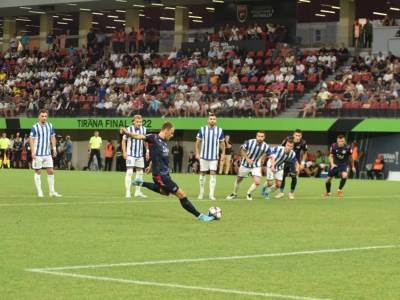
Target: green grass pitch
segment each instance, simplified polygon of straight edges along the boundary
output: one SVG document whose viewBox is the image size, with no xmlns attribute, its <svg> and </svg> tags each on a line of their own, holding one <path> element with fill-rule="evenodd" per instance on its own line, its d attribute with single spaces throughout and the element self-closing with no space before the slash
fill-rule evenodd
<svg viewBox="0 0 400 300">
<path fill-rule="evenodd" d="M 168 198 L 143 190 L 150 198 L 128 200 L 124 198 L 124 173 L 84 172 L 56 172 L 56 189 L 64 198 L 36 198 L 32 171 L 0 170 L 0 299 L 24 300 L 67 299 L 158 299 L 162 300 L 227 299 L 349 299 L 400 299 L 400 190 L 398 182 L 349 180 L 345 189 L 345 199 L 323 199 L 324 181 L 317 179 L 300 179 L 295 200 L 262 200 L 258 189 L 253 202 L 243 200 L 251 179 L 246 179 L 240 188 L 241 199 L 230 201 L 222 200 L 231 192 L 234 176 L 219 176 L 217 180 L 217 201 L 192 201 L 203 213 L 211 206 L 220 206 L 224 212 L 221 222 L 201 223 L 183 210 L 174 196 Z M 198 188 L 198 177 L 194 175 L 173 175 L 174 180 L 187 192 L 190 199 L 196 199 Z M 42 185 L 47 195 L 47 180 L 42 173 Z M 334 192 L 339 184 L 337 179 L 332 187 Z M 69 266 L 92 266 L 73 269 Z M 68 267 L 64 269 L 44 269 Z"/>
</svg>

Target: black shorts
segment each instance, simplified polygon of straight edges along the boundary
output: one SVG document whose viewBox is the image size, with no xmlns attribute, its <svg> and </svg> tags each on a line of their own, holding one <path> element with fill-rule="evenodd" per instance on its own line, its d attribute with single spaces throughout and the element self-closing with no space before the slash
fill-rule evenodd
<svg viewBox="0 0 400 300">
<path fill-rule="evenodd" d="M 347 172 L 347 164 L 341 164 L 339 165 L 338 165 L 332 169 L 330 169 L 328 173 L 328 177 L 336 177 L 334 176 L 339 175 L 341 176 L 343 172 Z"/>
<path fill-rule="evenodd" d="M 284 176 L 297 176 L 296 167 L 296 165 L 295 164 L 290 162 L 291 163 L 285 163 L 284 166 Z"/>
<path fill-rule="evenodd" d="M 0 160 L 3 160 L 4 158 L 4 154 L 5 156 L 6 150 L 4 149 L 0 149 Z"/>
<path fill-rule="evenodd" d="M 15 151 L 14 154 L 13 160 L 16 161 L 20 161 L 21 159 L 22 151 Z"/>
<path fill-rule="evenodd" d="M 170 175 L 153 175 L 153 180 L 155 184 L 159 185 L 160 188 L 163 193 L 164 194 L 168 195 L 172 193 L 173 194 L 175 194 L 178 190 L 179 188 L 177 184 L 171 179 Z"/>
</svg>

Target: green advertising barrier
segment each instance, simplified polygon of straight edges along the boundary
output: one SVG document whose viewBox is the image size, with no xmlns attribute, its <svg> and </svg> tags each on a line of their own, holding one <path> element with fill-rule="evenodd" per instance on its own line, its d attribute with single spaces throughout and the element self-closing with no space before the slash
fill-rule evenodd
<svg viewBox="0 0 400 300">
<path fill-rule="evenodd" d="M 272 119 L 226 118 L 218 118 L 218 125 L 225 130 L 233 130 L 252 131 L 256 130 L 275 131 L 291 131 L 297 128 L 300 128 L 305 131 L 327 131 L 335 123 L 336 119 L 295 119 L 297 118 L 286 119 L 282 118 Z M 121 127 L 127 127 L 131 125 L 131 118 L 51 118 L 49 121 L 53 124 L 56 129 L 96 129 L 100 130 L 109 129 L 118 129 Z M 196 130 L 207 123 L 207 118 L 143 118 L 143 125 L 150 129 L 160 129 L 164 122 L 169 121 L 173 123 L 177 130 Z M 29 129 L 37 122 L 36 118 L 25 118 L 20 120 L 20 127 L 23 129 Z"/>
<path fill-rule="evenodd" d="M 0 118 L 0 129 L 6 129 L 7 128 L 6 124 L 6 120 L 4 118 Z"/>
<path fill-rule="evenodd" d="M 364 119 L 364 120 L 354 127 L 352 131 L 355 132 L 388 132 L 392 133 L 396 132 L 400 132 L 400 119 Z"/>
</svg>

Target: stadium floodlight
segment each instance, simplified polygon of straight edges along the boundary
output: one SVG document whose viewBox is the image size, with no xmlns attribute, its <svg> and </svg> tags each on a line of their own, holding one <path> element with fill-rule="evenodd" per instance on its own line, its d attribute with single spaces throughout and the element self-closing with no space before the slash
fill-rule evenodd
<svg viewBox="0 0 400 300">
<path fill-rule="evenodd" d="M 128 1 L 124 0 L 115 0 L 116 2 L 120 2 L 125 3 Z"/>
<path fill-rule="evenodd" d="M 302 3 L 311 3 L 311 0 L 300 0 L 297 2 Z"/>
<path fill-rule="evenodd" d="M 392 7 L 390 7 L 390 10 L 395 11 L 400 11 L 400 8 Z"/>
<path fill-rule="evenodd" d="M 202 20 L 194 19 L 193 18 L 192 22 L 197 23 L 203 23 L 203 21 Z"/>
<path fill-rule="evenodd" d="M 114 26 L 107 26 L 104 28 L 111 29 L 116 29 L 116 27 Z"/>
<path fill-rule="evenodd" d="M 92 12 L 93 15 L 105 15 L 103 13 L 99 12 Z"/>
<path fill-rule="evenodd" d="M 204 9 L 211 11 L 215 11 L 215 8 L 211 7 L 207 7 Z"/>
<path fill-rule="evenodd" d="M 56 23 L 62 25 L 67 25 L 68 23 L 67 22 L 63 22 L 60 21 Z"/>
<path fill-rule="evenodd" d="M 202 17 L 200 16 L 190 15 L 189 18 L 196 19 L 202 19 Z"/>
<path fill-rule="evenodd" d="M 134 7 L 139 7 L 144 8 L 145 6 L 146 5 L 133 4 Z"/>
<path fill-rule="evenodd" d="M 337 6 L 332 5 L 331 8 L 333 9 L 340 10 L 340 8 L 341 7 Z"/>
<path fill-rule="evenodd" d="M 321 9 L 320 11 L 323 13 L 335 14 L 336 12 L 335 11 L 325 10 Z"/>
<path fill-rule="evenodd" d="M 98 22 L 92 21 L 93 26 L 94 25 L 98 25 L 100 23 Z"/>
<path fill-rule="evenodd" d="M 143 14 L 139 14 L 139 17 L 145 17 L 145 15 Z"/>
<path fill-rule="evenodd" d="M 218 3 L 224 3 L 224 0 L 214 0 L 211 2 Z"/>
<path fill-rule="evenodd" d="M 108 18 L 113 18 L 118 19 L 118 16 L 114 15 L 107 15 Z"/>
<path fill-rule="evenodd" d="M 126 13 L 126 10 L 116 10 L 116 12 L 125 13 Z"/>
<path fill-rule="evenodd" d="M 22 18 L 17 18 L 14 20 L 24 22 L 31 22 L 31 20 L 30 19 Z"/>
<path fill-rule="evenodd" d="M 81 11 L 92 11 L 90 9 L 84 8 L 80 8 Z"/>
<path fill-rule="evenodd" d="M 69 18 L 62 18 L 62 20 L 67 21 L 75 21 L 73 19 Z"/>
<path fill-rule="evenodd" d="M 163 9 L 167 10 L 175 10 L 175 7 L 168 7 L 168 6 Z"/>
<path fill-rule="evenodd" d="M 75 3 L 69 3 L 66 5 L 73 6 L 77 6 L 77 4 Z"/>
<path fill-rule="evenodd" d="M 317 13 L 316 12 L 315 16 L 322 17 L 326 17 L 326 15 Z"/>
<path fill-rule="evenodd" d="M 160 7 L 164 6 L 164 4 L 155 2 L 152 2 L 151 5 L 154 6 L 160 6 Z"/>
<path fill-rule="evenodd" d="M 175 19 L 176 18 L 168 17 L 160 17 L 160 20 L 170 20 L 174 21 Z"/>
<path fill-rule="evenodd" d="M 20 8 L 21 9 L 30 10 L 33 8 L 29 7 L 22 6 L 18 8 Z"/>
<path fill-rule="evenodd" d="M 123 23 L 127 22 L 124 20 L 116 19 L 112 20 L 115 22 Z"/>
<path fill-rule="evenodd" d="M 57 15 L 53 15 L 53 18 L 59 18 L 59 16 Z"/>
<path fill-rule="evenodd" d="M 45 14 L 45 12 L 43 11 L 30 10 L 29 12 L 35 14 Z"/>
<path fill-rule="evenodd" d="M 374 10 L 373 14 L 375 15 L 382 16 L 387 16 L 387 14 L 385 13 L 379 12 L 375 12 Z"/>
</svg>

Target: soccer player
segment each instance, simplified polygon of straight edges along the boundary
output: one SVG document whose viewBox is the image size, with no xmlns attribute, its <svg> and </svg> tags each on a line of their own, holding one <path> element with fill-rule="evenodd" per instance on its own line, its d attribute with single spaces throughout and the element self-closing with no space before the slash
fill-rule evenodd
<svg viewBox="0 0 400 300">
<path fill-rule="evenodd" d="M 198 199 L 203 199 L 205 186 L 206 174 L 209 170 L 210 173 L 209 198 L 211 200 L 215 200 L 216 175 L 218 164 L 220 148 L 221 148 L 221 161 L 225 160 L 224 159 L 225 147 L 223 130 L 216 126 L 217 122 L 216 114 L 210 114 L 208 118 L 208 125 L 201 127 L 196 137 L 196 142 L 195 147 L 196 153 L 196 157 L 200 162 L 200 177 L 199 179 L 200 191 Z"/>
<path fill-rule="evenodd" d="M 252 194 L 256 189 L 258 185 L 260 185 L 262 176 L 261 165 L 264 158 L 268 155 L 270 155 L 270 149 L 269 145 L 265 141 L 265 133 L 261 131 L 258 131 L 255 139 L 251 139 L 247 141 L 241 146 L 240 151 L 242 158 L 239 170 L 238 175 L 234 184 L 234 190 L 230 195 L 226 197 L 227 200 L 231 200 L 237 198 L 237 194 L 240 184 L 244 178 L 250 174 L 253 178 L 253 183 L 248 190 L 246 196 L 247 200 L 253 200 Z"/>
<path fill-rule="evenodd" d="M 296 159 L 299 164 L 300 171 L 305 166 L 305 162 L 307 157 L 307 153 L 308 147 L 306 141 L 302 137 L 302 132 L 300 129 L 296 129 L 292 136 L 288 136 L 282 143 L 282 146 L 285 146 L 288 139 L 293 138 L 294 143 L 294 147 L 293 149 L 296 155 Z M 294 193 L 297 183 L 297 173 L 295 168 L 295 164 L 290 162 L 286 162 L 284 166 L 284 172 L 282 182 L 279 193 L 274 198 L 282 198 L 284 195 L 286 177 L 289 176 L 291 177 L 291 186 L 290 191 L 288 195 L 289 199 L 294 199 Z"/>
<path fill-rule="evenodd" d="M 293 150 L 294 144 L 294 139 L 291 137 L 287 139 L 285 146 L 277 146 L 272 148 L 270 157 L 267 163 L 267 180 L 262 190 L 262 195 L 266 198 L 264 199 L 269 199 L 269 194 L 280 188 L 282 182 L 284 170 L 284 165 L 287 163 L 293 163 L 297 174 L 299 169 L 299 164 L 296 158 L 296 154 Z M 275 185 L 273 184 L 275 179 Z"/>
<path fill-rule="evenodd" d="M 143 179 L 143 171 L 145 164 L 144 160 L 146 154 L 146 160 L 148 160 L 149 156 L 148 144 L 141 140 L 134 139 L 125 134 L 122 141 L 122 146 L 123 156 L 126 161 L 126 167 L 125 184 L 126 198 L 131 198 L 131 187 L 132 177 L 135 167 L 135 178 L 141 180 Z M 147 131 L 145 127 L 142 126 L 142 115 L 134 115 L 132 122 L 133 125 L 127 128 L 128 132 L 136 133 L 137 134 L 146 135 Z M 135 187 L 135 192 L 134 196 L 137 197 L 147 198 L 148 197 L 141 192 L 141 186 L 139 185 Z M 145 155 L 143 154 L 145 147 Z"/>
<path fill-rule="evenodd" d="M 140 179 L 136 179 L 131 183 L 134 185 L 141 185 L 157 193 L 164 195 L 174 194 L 175 196 L 179 198 L 181 205 L 185 210 L 192 214 L 200 220 L 205 222 L 214 221 L 214 217 L 205 215 L 200 213 L 189 200 L 186 196 L 184 191 L 171 179 L 169 167 L 169 150 L 167 142 L 172 138 L 175 130 L 174 125 L 169 122 L 165 122 L 162 127 L 159 134 L 150 134 L 146 135 L 130 132 L 125 128 L 121 128 L 121 134 L 124 134 L 132 138 L 147 142 L 150 150 L 150 159 L 152 163 L 152 174 L 154 183 L 148 182 L 144 182 Z"/>
<path fill-rule="evenodd" d="M 339 175 L 341 179 L 337 193 L 339 197 L 344 197 L 343 188 L 348 177 L 347 169 L 350 160 L 352 171 L 354 172 L 356 171 L 353 159 L 352 158 L 352 150 L 351 145 L 347 145 L 344 135 L 338 135 L 336 143 L 332 144 L 330 150 L 330 154 L 329 158 L 330 162 L 330 169 L 325 183 L 326 187 L 326 191 L 323 195 L 326 197 L 331 195 L 331 182 L 334 176 Z"/>
<path fill-rule="evenodd" d="M 48 114 L 47 110 L 42 109 L 39 113 L 38 122 L 31 129 L 29 142 L 31 151 L 32 161 L 32 167 L 35 171 L 34 179 L 38 197 L 43 197 L 43 192 L 41 186 L 41 169 L 43 168 L 47 169 L 47 177 L 49 189 L 49 197 L 61 197 L 61 195 L 56 192 L 54 187 L 55 183 L 52 154 L 55 158 L 57 154 L 56 145 L 56 140 L 54 127 L 51 123 L 47 122 Z"/>
</svg>

